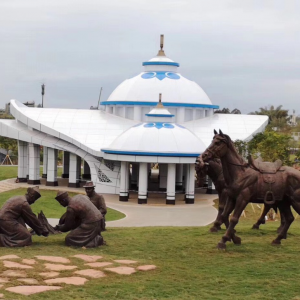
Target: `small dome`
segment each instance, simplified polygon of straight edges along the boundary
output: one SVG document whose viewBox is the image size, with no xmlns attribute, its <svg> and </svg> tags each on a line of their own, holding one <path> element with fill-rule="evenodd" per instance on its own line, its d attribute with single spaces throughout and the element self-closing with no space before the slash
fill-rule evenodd
<svg viewBox="0 0 300 300">
<path fill-rule="evenodd" d="M 100 149 L 105 153 L 131 155 L 158 156 L 187 157 L 196 157 L 206 149 L 204 143 L 189 130 L 179 124 L 163 122 L 148 122 L 138 124 L 130 128 L 115 139 L 108 148 Z"/>
</svg>

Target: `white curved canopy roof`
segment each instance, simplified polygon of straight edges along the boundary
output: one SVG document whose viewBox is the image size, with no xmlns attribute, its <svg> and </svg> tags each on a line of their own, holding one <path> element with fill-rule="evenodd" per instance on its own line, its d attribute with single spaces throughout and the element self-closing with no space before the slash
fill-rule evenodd
<svg viewBox="0 0 300 300">
<path fill-rule="evenodd" d="M 179 124 L 163 122 L 149 122 L 147 123 L 140 123 L 130 128 L 115 139 L 108 148 L 102 148 L 102 151 L 106 153 L 132 155 L 174 156 L 178 157 L 182 156 L 185 157 L 194 156 L 196 157 L 206 149 L 204 143 L 189 130 Z"/>
</svg>

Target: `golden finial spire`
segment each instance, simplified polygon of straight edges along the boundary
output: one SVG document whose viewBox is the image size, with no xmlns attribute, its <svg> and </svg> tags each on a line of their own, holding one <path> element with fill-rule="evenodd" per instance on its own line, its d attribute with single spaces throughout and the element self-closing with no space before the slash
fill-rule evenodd
<svg viewBox="0 0 300 300">
<path fill-rule="evenodd" d="M 158 56 L 165 56 L 164 49 L 163 51 L 164 41 L 164 35 L 162 35 L 164 34 L 160 35 L 160 49 L 157 55 Z"/>
<path fill-rule="evenodd" d="M 163 94 L 159 93 L 159 101 L 157 105 L 157 108 L 163 108 L 164 107 L 161 101 L 162 95 Z"/>
</svg>

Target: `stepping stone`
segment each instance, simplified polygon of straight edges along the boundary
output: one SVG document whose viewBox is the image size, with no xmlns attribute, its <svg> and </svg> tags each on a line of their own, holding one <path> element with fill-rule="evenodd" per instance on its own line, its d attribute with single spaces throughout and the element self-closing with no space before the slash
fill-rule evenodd
<svg viewBox="0 0 300 300">
<path fill-rule="evenodd" d="M 46 278 L 57 277 L 61 274 L 58 272 L 41 272 L 43 273 L 39 273 L 39 275 Z"/>
<path fill-rule="evenodd" d="M 101 271 L 92 269 L 87 269 L 83 270 L 75 271 L 74 274 L 76 274 L 86 276 L 93 278 L 99 278 L 107 276 Z"/>
<path fill-rule="evenodd" d="M 70 260 L 68 258 L 53 256 L 34 256 L 40 260 L 49 261 L 49 262 L 62 263 L 70 263 Z"/>
<path fill-rule="evenodd" d="M 98 259 L 102 259 L 102 256 L 90 255 L 81 254 L 78 254 L 73 256 L 73 257 L 79 258 L 87 262 L 94 262 L 98 260 Z"/>
<path fill-rule="evenodd" d="M 5 283 L 9 282 L 9 279 L 7 278 L 0 278 L 0 283 Z"/>
<path fill-rule="evenodd" d="M 132 264 L 137 263 L 137 261 L 129 260 L 114 260 L 115 262 L 125 264 Z"/>
<path fill-rule="evenodd" d="M 16 280 L 29 284 L 38 284 L 38 281 L 36 279 L 32 278 L 21 278 Z"/>
<path fill-rule="evenodd" d="M 125 275 L 129 275 L 136 272 L 136 270 L 134 268 L 130 267 L 116 267 L 112 268 L 106 268 L 104 269 L 118 274 Z"/>
<path fill-rule="evenodd" d="M 63 278 L 59 278 L 49 279 L 45 280 L 45 283 L 49 284 L 56 283 L 54 284 L 61 283 L 69 284 L 74 285 L 84 285 L 85 282 L 88 281 L 86 278 L 78 277 L 61 277 Z"/>
<path fill-rule="evenodd" d="M 23 259 L 22 262 L 23 263 L 31 265 L 33 265 L 37 262 L 33 259 Z"/>
<path fill-rule="evenodd" d="M 76 266 L 69 266 L 58 264 L 52 264 L 46 263 L 45 265 L 46 269 L 48 269 L 54 271 L 71 270 L 75 269 L 78 267 Z"/>
<path fill-rule="evenodd" d="M 3 263 L 6 268 L 10 268 L 25 269 L 33 269 L 33 267 L 31 266 L 25 265 L 15 262 L 7 261 L 3 261 Z"/>
<path fill-rule="evenodd" d="M 86 263 L 85 265 L 92 267 L 97 267 L 95 268 L 99 267 L 102 267 L 107 266 L 113 264 L 110 262 L 94 262 L 92 263 Z"/>
<path fill-rule="evenodd" d="M 11 270 L 7 270 L 5 271 L 0 275 L 11 277 L 27 277 L 27 273 L 26 275 L 25 271 Z"/>
<path fill-rule="evenodd" d="M 12 259 L 16 259 L 21 258 L 19 256 L 15 255 L 4 255 L 6 256 L 2 256 L 1 255 L 0 260 Z"/>
<path fill-rule="evenodd" d="M 57 286 L 18 286 L 14 287 L 6 288 L 6 290 L 12 292 L 23 295 L 29 295 L 44 292 L 46 291 L 57 290 L 61 289 L 61 287 Z"/>
<path fill-rule="evenodd" d="M 137 267 L 137 270 L 143 271 L 147 271 L 156 269 L 157 267 L 154 265 L 145 265 Z"/>
</svg>

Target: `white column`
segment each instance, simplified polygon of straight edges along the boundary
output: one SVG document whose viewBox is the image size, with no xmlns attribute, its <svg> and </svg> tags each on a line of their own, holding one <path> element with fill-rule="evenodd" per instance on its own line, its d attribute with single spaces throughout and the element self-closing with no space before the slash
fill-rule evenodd
<svg viewBox="0 0 300 300">
<path fill-rule="evenodd" d="M 206 194 L 217 194 L 217 192 L 215 188 L 215 186 L 210 177 L 208 177 L 208 186 L 206 192 Z"/>
<path fill-rule="evenodd" d="M 128 191 L 129 174 L 128 170 L 129 166 L 129 163 L 127 162 L 122 161 L 121 163 L 120 178 L 120 186 L 119 201 L 128 201 L 129 196 Z"/>
<path fill-rule="evenodd" d="M 210 108 L 207 110 L 207 116 L 212 116 L 214 111 L 212 110 L 214 109 Z"/>
<path fill-rule="evenodd" d="M 187 167 L 187 176 L 186 185 L 185 198 L 186 204 L 192 204 L 194 203 L 195 185 L 195 165 L 194 163 L 192 164 L 188 164 Z"/>
<path fill-rule="evenodd" d="M 79 187 L 80 185 L 79 181 L 78 166 L 78 162 L 77 155 L 73 153 L 70 153 L 69 156 L 70 161 L 69 166 L 69 182 L 68 187 Z"/>
<path fill-rule="evenodd" d="M 18 182 L 27 182 L 28 166 L 28 144 L 29 143 L 18 140 Z"/>
<path fill-rule="evenodd" d="M 57 149 L 49 148 L 48 149 L 47 169 L 47 177 L 46 186 L 58 186 L 57 175 L 57 165 L 58 151 Z"/>
<path fill-rule="evenodd" d="M 47 169 L 48 157 L 47 152 L 48 154 L 48 148 L 44 146 L 43 149 L 43 169 L 42 178 L 47 178 Z"/>
<path fill-rule="evenodd" d="M 176 164 L 176 190 L 182 190 L 183 188 L 183 165 L 181 164 Z"/>
<path fill-rule="evenodd" d="M 84 162 L 83 169 L 83 173 L 82 178 L 84 179 L 91 180 L 91 175 L 90 168 L 87 162 L 85 160 Z"/>
<path fill-rule="evenodd" d="M 134 120 L 138 121 L 142 121 L 141 120 L 142 109 L 141 106 L 135 105 L 134 108 Z"/>
<path fill-rule="evenodd" d="M 178 107 L 177 109 L 176 118 L 176 122 L 179 123 L 180 123 L 184 122 L 185 112 L 185 107 Z"/>
<path fill-rule="evenodd" d="M 40 184 L 40 145 L 30 143 L 28 144 L 29 160 L 29 178 L 27 182 L 29 184 Z"/>
<path fill-rule="evenodd" d="M 168 164 L 167 181 L 167 191 L 166 204 L 175 204 L 175 190 L 176 182 L 175 184 L 176 172 L 176 166 L 174 163 L 170 163 Z"/>
<path fill-rule="evenodd" d="M 131 184 L 131 188 L 135 190 L 136 190 L 138 185 L 139 169 L 139 165 L 136 163 L 132 163 L 132 167 Z"/>
<path fill-rule="evenodd" d="M 147 163 L 140 163 L 139 166 L 139 176 L 138 195 L 138 204 L 146 204 L 147 202 L 147 197 L 148 179 L 148 170 Z"/>
<path fill-rule="evenodd" d="M 167 187 L 167 176 L 168 168 L 167 164 L 159 164 L 159 190 L 165 191 Z"/>
<path fill-rule="evenodd" d="M 62 176 L 60 177 L 65 178 L 69 178 L 69 173 L 70 157 L 70 152 L 64 151 L 63 156 L 63 169 Z"/>
</svg>

